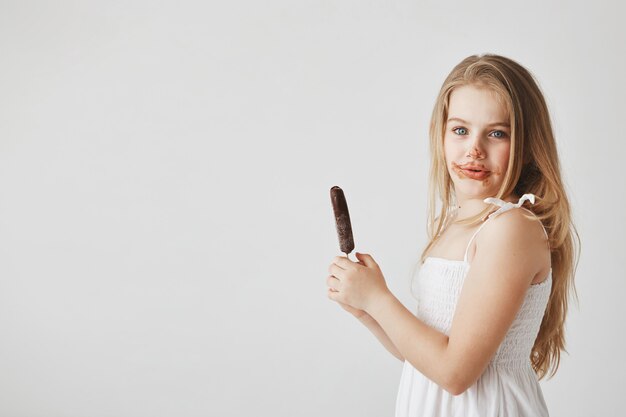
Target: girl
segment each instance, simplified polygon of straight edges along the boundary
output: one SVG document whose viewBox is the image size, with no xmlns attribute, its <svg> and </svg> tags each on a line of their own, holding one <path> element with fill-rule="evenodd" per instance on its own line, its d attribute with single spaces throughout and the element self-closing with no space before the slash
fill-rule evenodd
<svg viewBox="0 0 626 417">
<path fill-rule="evenodd" d="M 332 260 L 327 279 L 328 297 L 361 320 L 393 355 L 404 363 L 396 401 L 396 417 L 415 416 L 474 416 L 479 417 L 548 416 L 548 410 L 538 381 L 553 367 L 552 377 L 558 368 L 561 350 L 565 350 L 564 325 L 580 247 L 580 239 L 572 222 L 570 208 L 562 180 L 554 136 L 546 103 L 534 77 L 516 61 L 497 55 L 470 56 L 458 64 L 447 77 L 436 100 L 430 127 L 431 168 L 430 189 L 429 241 L 421 255 L 418 279 L 417 315 L 412 315 L 388 289 L 381 270 L 370 254 L 356 253 L 358 263 L 339 255 Z M 442 206 L 436 217 L 435 198 L 440 198 Z"/>
</svg>

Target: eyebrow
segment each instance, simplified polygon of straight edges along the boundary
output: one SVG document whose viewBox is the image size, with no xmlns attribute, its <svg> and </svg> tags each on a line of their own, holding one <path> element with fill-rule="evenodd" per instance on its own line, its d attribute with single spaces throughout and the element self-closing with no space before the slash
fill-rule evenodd
<svg viewBox="0 0 626 417">
<path fill-rule="evenodd" d="M 488 126 L 503 126 L 510 127 L 510 124 L 507 122 L 497 122 L 486 125 Z M 471 124 L 466 121 L 460 118 L 454 117 L 447 119 L 447 123 L 451 122 L 452 121 L 456 121 L 467 124 Z"/>
</svg>

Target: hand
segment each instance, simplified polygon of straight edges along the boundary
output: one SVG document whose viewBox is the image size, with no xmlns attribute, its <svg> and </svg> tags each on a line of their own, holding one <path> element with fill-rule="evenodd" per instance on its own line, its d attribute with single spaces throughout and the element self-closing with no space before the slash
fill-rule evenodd
<svg viewBox="0 0 626 417">
<path fill-rule="evenodd" d="M 346 304 L 339 301 L 336 302 L 343 308 L 343 309 L 347 311 L 355 317 L 355 318 L 360 319 L 364 318 L 369 315 L 366 311 L 354 308 Z M 329 291 L 335 291 L 329 288 Z"/>
<path fill-rule="evenodd" d="M 372 306 L 374 302 L 385 296 L 390 292 L 386 284 L 385 279 L 378 265 L 369 254 L 362 254 L 356 251 L 356 256 L 359 262 L 354 262 L 343 256 L 336 256 L 329 267 L 329 271 L 331 274 L 327 279 L 327 285 L 329 286 L 328 297 L 332 300 L 342 303 L 356 310 L 361 310 L 367 312 L 368 307 Z"/>
</svg>

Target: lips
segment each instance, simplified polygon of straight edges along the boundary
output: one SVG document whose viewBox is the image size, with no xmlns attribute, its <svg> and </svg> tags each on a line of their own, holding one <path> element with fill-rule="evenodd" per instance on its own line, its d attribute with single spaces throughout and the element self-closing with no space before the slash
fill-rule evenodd
<svg viewBox="0 0 626 417">
<path fill-rule="evenodd" d="M 466 176 L 472 179 L 479 180 L 480 180 L 484 179 L 490 175 L 490 171 L 474 171 L 466 169 L 462 169 L 461 172 Z"/>
<path fill-rule="evenodd" d="M 491 174 L 492 171 L 486 170 L 484 166 L 475 164 L 467 164 L 459 166 L 462 173 L 467 177 L 473 179 L 480 180 L 484 179 Z"/>
</svg>

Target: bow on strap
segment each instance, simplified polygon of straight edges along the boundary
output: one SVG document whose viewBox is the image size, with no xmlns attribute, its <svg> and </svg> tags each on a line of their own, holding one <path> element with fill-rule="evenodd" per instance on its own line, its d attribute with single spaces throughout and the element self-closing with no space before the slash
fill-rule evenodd
<svg viewBox="0 0 626 417">
<path fill-rule="evenodd" d="M 529 193 L 521 196 L 519 200 L 516 204 L 510 202 L 506 202 L 500 199 L 493 197 L 485 198 L 483 201 L 486 203 L 494 204 L 502 207 L 492 214 L 499 212 L 503 212 L 508 210 L 512 208 L 518 208 L 522 206 L 524 202 L 528 200 L 533 204 L 535 203 L 535 198 L 534 194 Z"/>
</svg>

